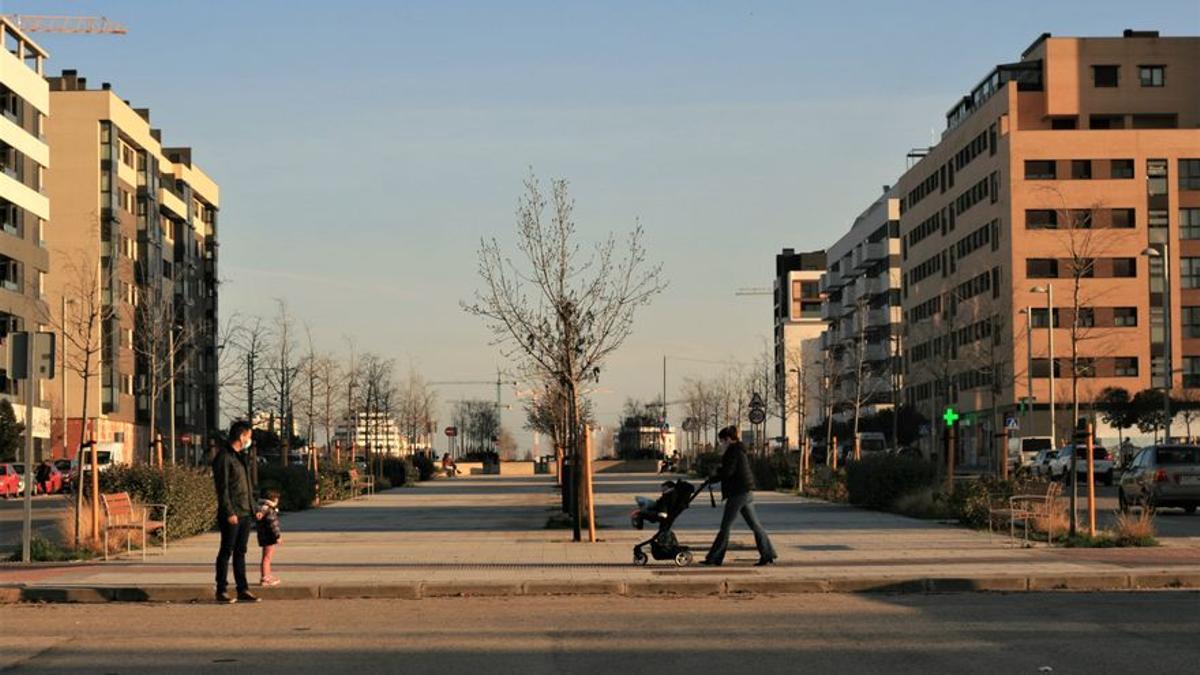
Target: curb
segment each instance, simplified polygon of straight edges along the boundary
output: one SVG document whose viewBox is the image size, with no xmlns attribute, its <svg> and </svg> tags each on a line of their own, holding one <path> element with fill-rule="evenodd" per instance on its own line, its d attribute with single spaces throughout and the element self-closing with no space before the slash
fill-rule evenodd
<svg viewBox="0 0 1200 675">
<path fill-rule="evenodd" d="M 1200 591 L 1200 571 L 1155 571 L 1124 574 L 1107 574 L 952 577 L 859 577 L 788 579 L 656 579 L 632 581 L 588 581 L 548 580 L 502 583 L 437 581 L 387 584 L 342 584 L 282 586 L 252 589 L 265 600 L 338 599 L 374 599 L 413 600 L 448 597 L 591 596 L 648 597 L 730 597 L 830 593 L 867 594 L 1013 593 L 1018 592 L 1099 592 L 1153 590 Z M 111 602 L 184 603 L 211 602 L 214 592 L 210 585 L 80 586 L 0 585 L 0 605 L 22 603 L 104 603 Z"/>
</svg>

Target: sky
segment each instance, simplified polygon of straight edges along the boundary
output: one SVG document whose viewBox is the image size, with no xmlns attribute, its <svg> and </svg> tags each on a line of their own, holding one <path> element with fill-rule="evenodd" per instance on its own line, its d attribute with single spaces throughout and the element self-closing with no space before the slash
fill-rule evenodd
<svg viewBox="0 0 1200 675">
<path fill-rule="evenodd" d="M 734 295 L 737 288 L 771 286 L 776 252 L 827 248 L 903 169 L 907 150 L 927 145 L 944 128 L 944 113 L 998 63 L 1011 62 L 1040 34 L 1116 36 L 1125 28 L 1161 30 L 1164 35 L 1200 35 L 1200 4 L 1193 0 L 984 3 L 943 0 L 833 2 L 557 1 L 540 2 L 208 0 L 0 0 L 5 13 L 104 15 L 129 27 L 125 37 L 37 35 L 51 55 L 48 72 L 75 68 L 92 83 L 111 82 L 117 94 L 150 111 L 168 146 L 193 146 L 195 161 L 222 186 L 219 222 L 222 315 L 269 316 L 280 298 L 309 326 L 320 349 L 344 352 L 350 335 L 361 349 L 394 358 L 402 372 L 412 365 L 432 380 L 487 380 L 505 363 L 482 322 L 459 308 L 477 290 L 476 253 L 481 236 L 513 242 L 516 203 L 526 175 L 570 180 L 580 235 L 590 241 L 643 224 L 652 259 L 662 263 L 669 288 L 638 316 L 634 334 L 605 367 L 594 405 L 602 424 L 614 423 L 625 398 L 655 399 L 662 388 L 662 355 L 688 358 L 668 361 L 669 399 L 685 377 L 714 376 L 722 367 L 700 361 L 752 360 L 771 339 L 771 297 Z M 443 388 L 441 400 L 494 397 L 494 387 Z M 522 421 L 516 405 L 503 418 L 514 430 Z"/>
</svg>

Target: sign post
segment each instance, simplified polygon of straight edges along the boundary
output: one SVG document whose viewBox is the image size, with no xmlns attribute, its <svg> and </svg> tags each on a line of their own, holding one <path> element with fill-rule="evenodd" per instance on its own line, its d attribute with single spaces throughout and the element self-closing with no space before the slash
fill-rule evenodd
<svg viewBox="0 0 1200 675">
<path fill-rule="evenodd" d="M 954 477 L 956 454 L 956 422 L 960 419 L 960 415 L 951 407 L 947 407 L 943 415 L 943 419 L 947 427 L 947 455 L 946 464 L 947 470 L 946 485 L 948 493 L 952 493 L 954 486 Z"/>
<path fill-rule="evenodd" d="M 1097 517 L 1095 486 L 1094 442 L 1092 426 L 1090 421 L 1086 423 L 1087 443 L 1087 468 L 1088 490 L 1088 512 L 1089 536 L 1096 537 Z"/>
<path fill-rule="evenodd" d="M 55 334 L 46 332 L 16 332 L 9 335 L 9 378 L 25 381 L 25 420 L 24 424 L 25 456 L 25 480 L 24 509 L 22 529 L 22 562 L 31 563 L 32 515 L 32 495 L 37 486 L 34 456 L 34 418 L 35 392 L 39 378 L 54 379 Z"/>
</svg>

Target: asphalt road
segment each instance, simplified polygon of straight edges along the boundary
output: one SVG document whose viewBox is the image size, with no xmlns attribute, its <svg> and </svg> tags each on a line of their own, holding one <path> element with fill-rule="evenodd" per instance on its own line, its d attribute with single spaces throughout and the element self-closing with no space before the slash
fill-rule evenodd
<svg viewBox="0 0 1200 675">
<path fill-rule="evenodd" d="M 1155 518 L 1155 526 L 1160 539 L 1172 538 L 1192 540 L 1192 543 L 1200 542 L 1200 513 L 1189 515 L 1181 509 L 1165 508 L 1158 511 Z M 1096 488 L 1097 494 L 1098 523 L 1101 528 L 1111 525 L 1118 507 L 1117 486 L 1107 487 L 1098 484 Z M 1079 486 L 1081 520 L 1086 523 L 1086 497 L 1087 493 L 1086 482 L 1081 482 Z M 1064 491 L 1064 495 L 1069 497 L 1070 491 L 1069 485 Z"/>
<path fill-rule="evenodd" d="M 0 557 L 6 557 L 8 553 L 19 549 L 24 513 L 24 496 L 17 498 L 0 500 Z M 58 538 L 57 524 L 67 511 L 67 501 L 70 495 L 35 496 L 32 501 L 32 519 L 35 532 L 48 537 Z"/>
<path fill-rule="evenodd" d="M 1100 594 L 818 595 L 718 599 L 550 598 L 458 598 L 411 601 L 293 601 L 247 605 L 28 605 L 5 607 L 0 614 L 0 672 L 205 673 L 236 672 L 621 673 L 777 672 L 898 673 L 988 672 L 1017 673 L 1193 672 L 1200 657 L 1200 594 L 1176 591 L 1149 594 L 1127 593 Z"/>
</svg>

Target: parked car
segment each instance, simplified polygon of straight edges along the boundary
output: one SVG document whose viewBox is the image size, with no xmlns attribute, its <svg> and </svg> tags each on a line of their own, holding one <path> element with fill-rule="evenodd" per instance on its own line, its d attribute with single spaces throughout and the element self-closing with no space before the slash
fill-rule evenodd
<svg viewBox="0 0 1200 675">
<path fill-rule="evenodd" d="M 1127 510 L 1134 505 L 1153 510 L 1164 507 L 1183 508 L 1188 514 L 1194 514 L 1200 504 L 1200 445 L 1160 445 L 1145 448 L 1136 456 L 1129 468 L 1121 477 L 1118 493 L 1118 502 L 1121 509 Z"/>
<path fill-rule="evenodd" d="M 61 471 L 52 464 L 49 465 L 49 476 L 46 482 L 45 491 L 37 478 L 41 467 L 40 463 L 34 465 L 31 480 L 35 481 L 34 490 L 34 494 L 56 494 L 63 491 L 64 481 L 64 477 Z M 13 466 L 19 466 L 23 475 L 24 464 L 17 464 Z"/>
<path fill-rule="evenodd" d="M 1052 448 L 1053 444 L 1052 439 L 1048 436 L 1026 436 L 1026 437 L 1009 438 L 1009 455 L 1010 467 L 1016 469 L 1031 466 L 1041 451 Z"/>
<path fill-rule="evenodd" d="M 1076 470 L 1081 480 L 1087 481 L 1087 448 L 1083 445 L 1075 445 L 1060 449 L 1049 465 L 1049 477 L 1054 480 L 1066 480 L 1069 476 L 1071 465 L 1071 448 L 1073 447 L 1077 458 Z M 1107 450 L 1101 446 L 1093 446 L 1093 469 L 1095 477 L 1107 486 L 1113 485 L 1115 476 L 1113 460 Z"/>
<path fill-rule="evenodd" d="M 11 463 L 0 463 L 0 497 L 7 498 L 19 496 L 22 492 L 23 480 Z"/>
<path fill-rule="evenodd" d="M 63 480 L 62 491 L 69 492 L 73 489 L 73 485 L 71 469 L 72 464 L 70 459 L 56 459 L 53 463 L 55 467 L 63 476 Z"/>
<path fill-rule="evenodd" d="M 1028 468 L 1028 472 L 1035 477 L 1049 477 L 1051 464 L 1062 449 L 1050 448 L 1046 448 L 1038 452 Z"/>
</svg>

